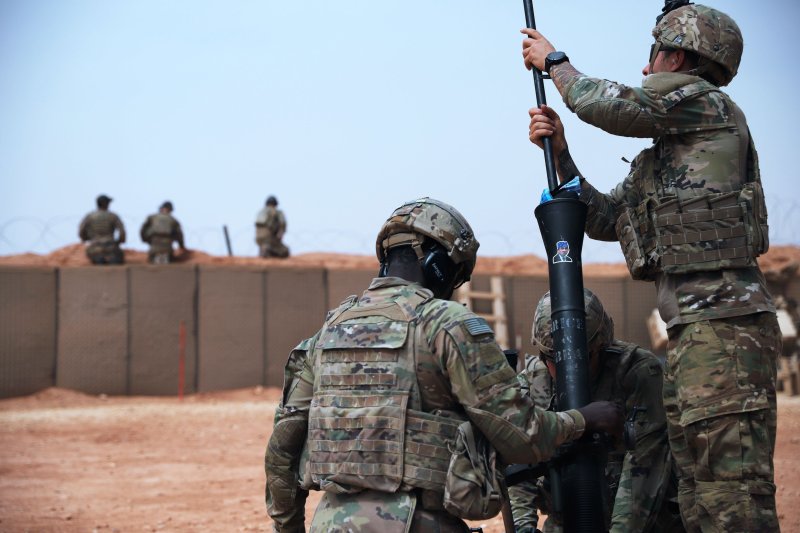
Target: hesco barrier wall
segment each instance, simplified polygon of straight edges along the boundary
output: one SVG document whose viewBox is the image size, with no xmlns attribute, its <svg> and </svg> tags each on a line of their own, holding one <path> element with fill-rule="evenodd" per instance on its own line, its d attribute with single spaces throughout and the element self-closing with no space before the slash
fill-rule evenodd
<svg viewBox="0 0 800 533">
<path fill-rule="evenodd" d="M 375 273 L 371 270 L 331 270 L 320 268 L 247 267 L 237 266 L 134 265 L 130 266 L 49 268 L 0 266 L 0 398 L 29 394 L 50 386 L 70 388 L 94 394 L 173 395 L 178 393 L 180 327 L 185 325 L 184 376 L 186 393 L 256 386 L 281 386 L 284 361 L 293 347 L 320 326 L 327 312 L 349 295 L 363 292 Z M 596 292 L 613 318 L 617 337 L 650 347 L 650 341 L 645 321 L 656 304 L 654 286 L 624 278 L 588 278 L 584 280 L 586 287 Z M 509 343 L 523 354 L 533 351 L 530 341 L 531 321 L 537 300 L 549 288 L 546 276 L 507 276 L 503 278 Z M 489 290 L 489 275 L 477 274 L 472 281 L 474 290 Z M 800 300 L 800 282 L 791 282 L 789 295 Z"/>
<path fill-rule="evenodd" d="M 85 267 L 60 270 L 58 287 L 56 367 L 55 384 L 59 386 L 91 393 L 102 393 L 118 395 L 128 393 L 128 375 L 130 356 L 129 270 L 124 267 L 95 268 Z"/>
<path fill-rule="evenodd" d="M 0 397 L 24 395 L 53 385 L 56 365 L 57 295 L 57 271 L 53 268 L 8 268 L 0 269 Z"/>
<path fill-rule="evenodd" d="M 195 267 L 177 265 L 173 268 L 155 267 L 138 267 L 129 269 L 129 328 L 127 393 L 137 395 L 166 395 L 175 394 L 178 380 L 179 363 L 178 356 L 181 322 L 185 329 L 185 389 L 186 393 L 194 392 L 196 388 L 195 378 L 197 371 L 197 276 Z"/>
</svg>

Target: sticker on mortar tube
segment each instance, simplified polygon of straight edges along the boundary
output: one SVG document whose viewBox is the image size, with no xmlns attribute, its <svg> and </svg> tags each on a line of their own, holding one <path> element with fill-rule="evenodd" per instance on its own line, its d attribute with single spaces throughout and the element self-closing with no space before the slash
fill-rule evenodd
<svg viewBox="0 0 800 533">
<path fill-rule="evenodd" d="M 552 261 L 553 264 L 558 263 L 569 263 L 574 261 L 569 255 L 570 249 L 569 244 L 566 240 L 557 241 L 556 248 L 557 253 L 553 256 Z"/>
</svg>

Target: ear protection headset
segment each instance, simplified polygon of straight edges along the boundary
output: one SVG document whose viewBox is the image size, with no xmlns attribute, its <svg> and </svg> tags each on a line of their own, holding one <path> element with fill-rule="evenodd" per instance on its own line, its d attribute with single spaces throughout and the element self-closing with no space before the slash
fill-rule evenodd
<svg viewBox="0 0 800 533">
<path fill-rule="evenodd" d="M 433 246 L 425 255 L 421 260 L 421 264 L 427 287 L 431 289 L 436 295 L 443 295 L 448 293 L 453 287 L 457 273 L 457 269 L 454 263 L 448 256 L 446 251 L 441 246 Z"/>
<path fill-rule="evenodd" d="M 456 286 L 456 280 L 461 270 L 450 258 L 442 245 L 433 244 L 425 252 L 420 242 L 415 240 L 412 244 L 412 248 L 416 251 L 425 281 L 425 285 L 437 295 L 446 295 Z M 385 258 L 380 264 L 378 277 L 385 277 L 388 272 L 388 264 Z"/>
</svg>

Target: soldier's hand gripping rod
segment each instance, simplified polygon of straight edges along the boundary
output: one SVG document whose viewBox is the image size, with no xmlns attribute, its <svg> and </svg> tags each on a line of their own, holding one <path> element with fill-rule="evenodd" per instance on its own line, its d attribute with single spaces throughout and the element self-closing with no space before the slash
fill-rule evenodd
<svg viewBox="0 0 800 533">
<path fill-rule="evenodd" d="M 558 187 L 558 180 L 555 165 L 552 146 L 552 140 L 548 137 L 542 137 L 546 171 L 549 191 L 555 191 Z M 546 104 L 546 100 L 542 72 L 534 66 L 532 70 L 537 103 L 538 108 Z M 530 29 L 536 29 L 532 0 L 523 0 L 526 20 L 526 27 Z"/>
</svg>

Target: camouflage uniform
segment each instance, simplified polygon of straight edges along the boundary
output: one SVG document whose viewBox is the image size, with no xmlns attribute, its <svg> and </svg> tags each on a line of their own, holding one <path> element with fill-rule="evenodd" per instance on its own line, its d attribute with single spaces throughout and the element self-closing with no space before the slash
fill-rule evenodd
<svg viewBox="0 0 800 533">
<path fill-rule="evenodd" d="M 624 406 L 626 418 L 634 414 L 635 448 L 627 452 L 623 442 L 617 442 L 615 448 L 609 450 L 605 473 L 609 490 L 602 495 L 605 502 L 607 526 L 611 532 L 674 532 L 683 530 L 674 501 L 677 491 L 677 481 L 669 449 L 665 414 L 662 402 L 663 367 L 660 361 L 650 352 L 630 343 L 614 340 L 613 320 L 605 311 L 599 299 L 589 289 L 584 289 L 584 303 L 586 311 L 587 349 L 590 359 L 592 401 L 607 400 Z M 520 379 L 537 406 L 548 409 L 555 405 L 554 384 L 545 361 L 552 357 L 551 320 L 550 298 L 547 292 L 537 306 L 533 322 L 532 343 L 540 349 L 541 355 L 527 355 Z M 549 517 L 545 524 L 545 532 L 561 532 L 560 519 L 552 507 L 548 480 L 526 482 L 509 487 L 515 524 L 518 531 L 534 531 L 537 522 L 536 507 Z"/>
<path fill-rule="evenodd" d="M 126 235 L 124 226 L 121 220 L 116 214 L 105 209 L 97 209 L 84 217 L 79 226 L 79 236 L 81 240 L 90 242 L 86 249 L 86 253 L 93 264 L 124 264 L 124 256 L 119 244 L 125 242 Z M 115 231 L 118 236 L 115 238 Z"/>
<path fill-rule="evenodd" d="M 286 230 L 286 221 L 283 211 L 272 205 L 267 205 L 258 213 L 256 221 L 256 241 L 259 246 L 259 252 L 261 257 L 275 257 L 284 258 L 289 256 L 289 248 L 282 242 L 282 238 Z"/>
<path fill-rule="evenodd" d="M 740 263 L 716 257 L 707 268 L 662 269 L 653 273 L 658 295 L 658 310 L 670 330 L 663 402 L 667 412 L 671 448 L 679 468 L 681 513 L 688 530 L 775 531 L 779 529 L 775 508 L 773 459 L 776 423 L 775 370 L 781 343 L 773 304 L 753 255 Z M 731 99 L 715 85 L 690 73 L 663 72 L 648 75 L 640 89 L 581 75 L 574 77 L 560 89 L 566 105 L 582 120 L 615 135 L 656 139 L 654 145 L 636 156 L 628 176 L 607 195 L 583 181 L 581 199 L 588 205 L 587 236 L 601 241 L 619 240 L 615 227 L 622 213 L 675 199 L 678 207 L 722 193 L 739 194 L 748 185 L 760 189 L 757 156 L 743 114 Z M 701 6 L 689 6 L 671 13 L 653 31 L 658 43 L 695 50 L 717 62 L 709 65 L 727 69 L 719 84 L 726 84 L 735 74 L 739 64 L 728 56 L 712 57 L 720 47 L 707 39 L 697 21 L 704 17 L 718 22 L 711 34 L 736 41 L 741 54 L 741 35 L 728 16 Z M 766 224 L 753 224 L 745 236 L 700 242 L 700 253 L 715 247 L 753 247 L 763 252 L 767 245 Z M 753 203 L 756 210 L 763 209 L 763 196 Z M 720 51 L 737 53 L 734 46 Z M 766 221 L 766 212 L 755 215 Z"/>
<path fill-rule="evenodd" d="M 267 508 L 277 531 L 302 531 L 305 490 L 318 487 L 326 492 L 313 519 L 312 531 L 409 531 L 454 531 L 467 531 L 466 524 L 442 509 L 442 488 L 456 426 L 464 420 L 472 420 L 506 462 L 528 462 L 548 459 L 560 444 L 581 436 L 585 421 L 578 411 L 557 413 L 540 410 L 523 394 L 518 380 L 485 322 L 458 303 L 434 298 L 429 290 L 399 278 L 376 278 L 360 298 L 352 297 L 330 313 L 322 330 L 292 351 L 285 372 L 284 395 L 275 417 L 275 428 L 265 458 L 267 477 Z M 365 420 L 380 430 L 354 429 Z M 413 362 L 397 356 L 398 349 L 413 354 Z M 400 384 L 397 395 L 383 390 L 391 384 Z M 362 452 L 345 452 L 356 444 Z M 300 451 L 305 441 L 306 451 L 301 462 Z M 399 471 L 391 465 L 405 465 Z"/>
<path fill-rule="evenodd" d="M 325 492 L 311 525 L 314 531 L 402 532 L 411 531 L 467 532 L 467 525 L 458 518 L 485 519 L 500 511 L 502 470 L 497 463 L 539 461 L 550 457 L 559 445 L 582 436 L 588 421 L 578 409 L 555 413 L 539 409 L 525 393 L 486 321 L 450 299 L 455 288 L 471 278 L 479 245 L 468 223 L 455 208 L 437 200 L 422 198 L 403 204 L 385 221 L 376 240 L 376 254 L 381 265 L 378 276 L 360 297 L 352 296 L 331 312 L 319 332 L 299 345 L 290 355 L 285 372 L 283 395 L 265 457 L 267 508 L 277 531 L 302 531 L 305 491 L 315 487 Z M 589 405 L 591 427 L 612 430 L 621 416 L 614 404 L 603 402 Z"/>
<path fill-rule="evenodd" d="M 620 442 L 608 455 L 605 472 L 609 490 L 604 496 L 611 532 L 652 532 L 683 531 L 679 518 L 670 512 L 669 498 L 675 498 L 677 481 L 674 474 L 667 436 L 666 421 L 661 395 L 663 373 L 661 364 L 652 353 L 630 343 L 615 341 L 600 354 L 601 366 L 592 383 L 592 400 L 604 400 L 617 401 L 625 406 L 626 417 L 632 413 L 635 406 L 647 409 L 636 416 L 636 448 L 627 452 Z M 536 482 L 527 482 L 509 487 L 513 516 L 518 531 L 536 527 L 537 519 L 534 506 L 549 516 L 544 529 L 547 533 L 560 531 L 558 516 L 554 516 L 549 491 L 543 479 Z M 552 405 L 554 384 L 543 360 L 538 355 L 528 355 L 521 377 L 528 385 L 531 396 L 539 407 L 548 408 Z"/>
<path fill-rule="evenodd" d="M 148 217 L 141 227 L 140 234 L 142 241 L 149 244 L 148 260 L 152 263 L 168 263 L 174 260 L 173 242 L 177 243 L 182 250 L 184 247 L 184 239 L 180 223 L 169 213 L 165 212 L 159 212 Z"/>
</svg>

